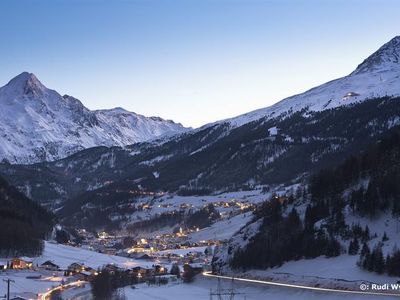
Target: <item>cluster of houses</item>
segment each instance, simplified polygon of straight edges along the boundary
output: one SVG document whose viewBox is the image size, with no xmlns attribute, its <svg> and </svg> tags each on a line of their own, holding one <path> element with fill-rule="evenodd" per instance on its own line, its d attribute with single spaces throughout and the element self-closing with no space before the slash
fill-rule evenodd
<svg viewBox="0 0 400 300">
<path fill-rule="evenodd" d="M 74 244 L 70 244 L 73 246 L 78 246 L 81 248 L 109 255 L 118 255 L 119 250 L 117 245 L 121 243 L 122 238 L 117 238 L 108 234 L 108 233 L 103 231 L 96 234 L 96 235 L 91 232 L 84 229 L 79 229 L 78 232 L 83 240 L 80 245 Z"/>
<path fill-rule="evenodd" d="M 34 265 L 33 261 L 31 258 L 25 257 L 22 257 L 18 258 L 14 258 L 5 262 L 0 262 L 0 271 L 5 270 L 30 270 L 30 269 L 34 270 L 39 269 L 51 271 L 59 271 L 60 267 L 51 261 L 49 260 L 39 265 Z"/>
<path fill-rule="evenodd" d="M 203 246 L 198 243 L 194 243 L 190 241 L 191 234 L 199 230 L 199 228 L 187 228 L 183 225 L 175 228 L 172 232 L 150 237 L 146 233 L 136 237 L 135 245 L 129 249 L 123 249 L 124 242 L 124 238 L 128 237 L 121 232 L 117 235 L 110 234 L 106 232 L 100 232 L 96 233 L 81 229 L 78 232 L 82 239 L 82 241 L 74 245 L 89 250 L 111 255 L 115 255 L 126 256 L 134 258 L 150 258 L 150 253 L 164 250 Z M 241 214 L 247 211 L 251 211 L 255 209 L 255 205 L 247 200 L 239 199 L 230 199 L 228 200 L 221 200 L 213 203 L 214 207 L 219 210 L 222 218 L 230 218 L 238 214 Z M 180 203 L 175 212 L 185 211 L 194 207 L 192 203 Z M 146 203 L 140 203 L 136 205 L 139 210 L 150 210 L 153 208 L 152 204 Z M 160 208 L 169 208 L 173 205 L 170 203 L 162 203 L 157 206 Z M 147 243 L 140 242 L 143 238 L 147 239 Z M 213 244 L 213 241 L 207 241 L 208 244 Z M 214 244 L 220 242 L 215 240 Z M 206 207 L 208 204 L 204 204 Z M 173 214 L 175 211 L 171 211 Z"/>
<path fill-rule="evenodd" d="M 254 211 L 256 208 L 255 204 L 251 203 L 246 200 L 232 199 L 228 201 L 222 201 L 214 202 L 213 204 L 215 208 L 219 209 L 220 215 L 223 218 L 228 218 L 250 211 Z"/>
<path fill-rule="evenodd" d="M 60 272 L 58 273 L 75 280 L 90 281 L 98 274 L 99 270 L 94 269 L 82 263 L 75 262 L 71 264 L 65 269 L 62 268 L 50 260 L 46 261 L 39 265 L 35 265 L 29 258 L 15 258 L 6 262 L 0 262 L 0 270 L 5 270 L 9 269 L 18 270 L 37 270 L 35 271 L 44 270 L 53 272 Z M 155 264 L 150 267 L 144 267 L 138 266 L 131 268 L 122 268 L 114 264 L 108 264 L 102 267 L 103 272 L 105 269 L 111 273 L 118 272 L 122 272 L 124 273 L 136 283 L 144 282 L 156 278 L 154 277 L 160 278 L 164 276 L 170 281 L 176 280 L 178 276 L 169 274 L 167 268 L 159 264 Z M 37 278 L 31 278 L 34 279 L 39 279 L 41 275 L 37 275 Z M 198 269 L 199 266 L 192 265 Z"/>
<path fill-rule="evenodd" d="M 152 255 L 151 254 L 155 252 L 174 249 L 182 249 L 213 245 L 219 243 L 219 241 L 207 240 L 208 241 L 194 242 L 190 241 L 189 236 L 193 231 L 200 230 L 197 228 L 193 229 L 189 229 L 182 226 L 175 232 L 161 234 L 153 237 L 139 236 L 135 238 L 133 246 L 128 248 L 122 248 L 123 241 L 126 236 L 116 236 L 103 231 L 94 234 L 81 228 L 78 232 L 82 238 L 82 242 L 78 245 L 73 245 L 89 250 L 111 255 L 115 255 L 139 259 L 151 259 Z"/>
<path fill-rule="evenodd" d="M 199 269 L 207 271 L 211 271 L 211 261 L 209 257 L 203 253 L 198 252 L 190 252 L 184 255 L 183 254 L 169 253 L 164 253 L 158 254 L 153 257 L 156 261 L 162 264 L 171 264 L 186 265 L 190 265 L 194 269 Z"/>
<path fill-rule="evenodd" d="M 205 269 L 207 269 L 208 259 L 204 257 L 204 253 L 193 251 L 182 255 L 171 253 L 167 253 L 154 255 L 150 258 L 156 262 L 149 268 L 139 266 L 128 269 L 126 268 L 122 268 L 114 264 L 107 264 L 101 269 L 110 271 L 112 273 L 117 271 L 122 272 L 126 272 L 139 279 L 145 280 L 153 276 L 168 275 L 168 269 L 163 265 L 174 263 L 181 265 L 186 264 L 199 271 Z M 0 262 L 0 271 L 5 270 L 42 270 L 54 272 L 58 272 L 67 277 L 72 276 L 77 280 L 90 281 L 95 276 L 97 276 L 99 271 L 82 263 L 75 262 L 70 264 L 66 269 L 63 269 L 58 265 L 49 259 L 41 264 L 35 265 L 31 259 L 26 257 L 12 259 L 6 262 Z"/>
<path fill-rule="evenodd" d="M 75 279 L 85 281 L 91 281 L 94 277 L 98 275 L 98 272 L 102 272 L 107 271 L 112 274 L 117 272 L 125 274 L 127 278 L 130 278 L 131 283 L 141 283 L 150 281 L 156 278 L 168 278 L 167 281 L 174 281 L 178 278 L 176 275 L 172 275 L 168 273 L 168 269 L 162 265 L 158 264 L 155 264 L 150 267 L 146 267 L 138 266 L 130 268 L 122 268 L 114 264 L 108 264 L 102 267 L 101 271 L 93 269 L 89 267 L 78 263 L 74 263 L 69 266 L 65 272 L 65 276 L 73 276 Z"/>
</svg>

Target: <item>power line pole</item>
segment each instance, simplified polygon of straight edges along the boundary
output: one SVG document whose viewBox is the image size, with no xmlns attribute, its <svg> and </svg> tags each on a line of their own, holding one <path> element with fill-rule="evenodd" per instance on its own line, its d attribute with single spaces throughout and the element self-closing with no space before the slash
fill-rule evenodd
<svg viewBox="0 0 400 300">
<path fill-rule="evenodd" d="M 215 296 L 217 297 L 217 300 L 223 300 L 225 295 L 230 300 L 234 300 L 236 295 L 242 294 L 243 293 L 236 292 L 233 286 L 234 280 L 234 278 L 232 278 L 231 287 L 231 289 L 223 289 L 221 285 L 221 281 L 219 277 L 218 280 L 218 284 L 216 292 L 211 289 L 210 290 L 210 300 L 212 300 L 214 295 Z"/>
<path fill-rule="evenodd" d="M 10 300 L 10 284 L 11 282 L 15 283 L 15 281 L 8 278 L 9 279 L 3 279 L 4 282 L 7 282 L 7 300 Z"/>
</svg>

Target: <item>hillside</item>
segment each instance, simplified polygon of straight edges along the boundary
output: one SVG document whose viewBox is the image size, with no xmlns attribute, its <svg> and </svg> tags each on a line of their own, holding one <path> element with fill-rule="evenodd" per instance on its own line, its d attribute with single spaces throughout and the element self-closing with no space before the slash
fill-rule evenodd
<svg viewBox="0 0 400 300">
<path fill-rule="evenodd" d="M 219 123 L 227 122 L 234 127 L 265 117 L 272 118 L 288 112 L 296 112 L 307 108 L 309 111 L 320 111 L 356 103 L 368 99 L 389 96 L 396 96 L 400 95 L 399 77 L 400 75 L 400 36 L 396 36 L 363 61 L 353 72 L 346 76 L 333 80 L 300 94 L 289 97 L 271 106 L 257 110 L 229 119 L 218 122 Z"/>
<path fill-rule="evenodd" d="M 10 185 L 2 178 L 0 178 L 0 256 L 21 255 L 39 255 L 43 249 L 43 239 L 49 236 L 52 230 L 54 220 L 54 216 L 29 199 L 20 192 Z"/>
<path fill-rule="evenodd" d="M 82 202 L 113 202 L 112 197 L 117 197 L 119 201 L 128 200 L 141 191 L 149 192 L 164 191 L 185 191 L 195 194 L 217 191 L 250 188 L 258 184 L 278 184 L 291 181 L 306 173 L 340 161 L 350 153 L 354 153 L 370 142 L 379 139 L 380 135 L 397 124 L 400 111 L 399 98 L 382 98 L 339 108 L 317 112 L 299 112 L 284 118 L 264 119 L 230 130 L 225 125 L 219 125 L 193 133 L 189 133 L 160 144 L 153 143 L 137 144 L 128 148 L 92 148 L 56 162 L 37 164 L 28 166 L 0 164 L 0 173 L 33 199 L 56 208 L 66 200 L 71 204 L 76 202 L 75 197 Z"/>
<path fill-rule="evenodd" d="M 361 154 L 349 156 L 344 162 L 336 166 L 322 170 L 313 175 L 305 186 L 294 194 L 281 198 L 274 198 L 260 206 L 253 218 L 229 243 L 217 253 L 214 262 L 214 269 L 225 273 L 232 269 L 266 269 L 280 266 L 288 261 L 321 256 L 333 257 L 345 254 L 359 255 L 358 262 L 360 268 L 380 274 L 386 273 L 392 276 L 399 276 L 400 254 L 396 246 L 399 236 L 398 228 L 399 205 L 398 201 L 400 194 L 398 182 L 400 177 L 400 130 L 397 126 L 385 137 L 378 142 L 367 147 Z"/>
</svg>

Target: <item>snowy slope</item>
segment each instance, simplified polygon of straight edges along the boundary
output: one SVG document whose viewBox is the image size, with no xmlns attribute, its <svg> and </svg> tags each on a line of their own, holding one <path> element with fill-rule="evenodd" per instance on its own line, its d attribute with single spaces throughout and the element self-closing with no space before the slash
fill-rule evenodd
<svg viewBox="0 0 400 300">
<path fill-rule="evenodd" d="M 108 264 L 114 264 L 122 268 L 132 268 L 138 266 L 147 267 L 151 267 L 152 263 L 147 261 L 137 260 L 119 256 L 108 255 L 75 247 L 68 246 L 45 241 L 45 248 L 42 255 L 33 259 L 34 264 L 38 264 L 39 265 L 48 260 L 50 260 L 60 266 L 60 268 L 65 269 L 71 264 L 75 262 L 81 263 L 92 268 L 96 269 Z"/>
<path fill-rule="evenodd" d="M 197 232 L 193 232 L 190 236 L 190 240 L 195 242 L 199 242 L 199 241 L 212 239 L 217 240 L 228 240 L 233 237 L 236 232 L 237 232 L 247 223 L 253 218 L 253 214 L 250 212 L 246 213 L 237 215 L 231 218 L 224 219 L 213 224 L 209 227 L 203 229 Z"/>
<path fill-rule="evenodd" d="M 138 260 L 117 256 L 103 254 L 78 248 L 49 242 L 45 241 L 45 247 L 42 256 L 32 258 L 34 266 L 39 265 L 49 260 L 58 265 L 62 269 L 66 269 L 71 263 L 81 263 L 92 268 L 97 269 L 107 264 L 114 264 L 119 267 L 128 269 L 139 266 L 149 268 L 151 268 L 153 263 L 149 261 Z M 11 293 L 12 297 L 19 295 L 30 299 L 37 299 L 37 294 L 42 293 L 53 287 L 59 285 L 62 281 L 75 280 L 75 279 L 62 276 L 63 272 L 52 272 L 44 270 L 7 270 L 0 272 L 0 280 L 10 279 L 14 281 L 11 287 Z M 29 276 L 41 276 L 40 279 L 29 278 Z M 9 261 L 11 258 L 1 258 L 1 261 Z"/>
<path fill-rule="evenodd" d="M 175 134 L 186 130 L 181 124 L 155 117 L 146 117 L 118 108 L 107 110 L 89 111 L 79 100 L 67 95 L 62 96 L 56 92 L 47 88 L 32 74 L 25 72 L 12 79 L 6 86 L 0 88 L 0 160 L 6 159 L 12 163 L 30 163 L 47 160 L 55 160 L 69 155 L 83 149 L 96 146 L 123 146 L 167 135 Z"/>
<path fill-rule="evenodd" d="M 295 112 L 307 108 L 312 111 L 319 111 L 358 102 L 367 99 L 382 96 L 395 96 L 400 95 L 400 36 L 397 36 L 384 45 L 360 64 L 352 73 L 347 76 L 331 81 L 300 94 L 289 97 L 269 107 L 257 110 L 232 118 L 221 121 L 216 123 L 228 122 L 234 127 L 265 117 L 277 117 L 283 113 L 292 111 Z"/>
<path fill-rule="evenodd" d="M 229 291 L 232 287 L 238 293 L 234 299 L 243 300 L 278 300 L 282 299 L 287 300 L 370 300 L 383 298 L 364 295 L 326 293 L 307 291 L 296 289 L 285 288 L 262 285 L 234 282 L 233 286 L 230 280 L 220 282 L 221 288 Z M 217 296 L 210 298 L 210 290 L 216 291 L 218 288 L 218 281 L 215 279 L 210 279 L 199 276 L 198 275 L 193 283 L 189 284 L 177 283 L 173 283 L 163 286 L 148 286 L 144 284 L 138 285 L 136 289 L 125 287 L 124 292 L 125 296 L 129 299 L 152 300 L 174 300 L 189 299 L 193 300 L 218 299 Z M 219 299 L 230 299 L 229 295 Z M 397 299 L 394 297 L 383 297 L 386 299 Z"/>
</svg>

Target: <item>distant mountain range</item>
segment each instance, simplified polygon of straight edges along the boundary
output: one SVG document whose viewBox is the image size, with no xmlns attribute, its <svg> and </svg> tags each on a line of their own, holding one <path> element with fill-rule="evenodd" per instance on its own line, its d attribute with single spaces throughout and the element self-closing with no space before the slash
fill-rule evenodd
<svg viewBox="0 0 400 300">
<path fill-rule="evenodd" d="M 67 95 L 62 96 L 55 91 L 47 88 L 31 73 L 24 72 L 13 79 L 5 86 L 0 89 L 0 159 L 13 163 L 26 164 L 61 159 L 84 149 L 97 146 L 125 146 L 162 137 L 166 137 L 191 130 L 171 121 L 155 117 L 146 117 L 120 108 L 91 111 L 84 106 L 79 100 Z M 291 114 L 304 109 L 311 111 L 320 111 L 359 102 L 363 100 L 385 96 L 400 96 L 400 62 L 400 36 L 397 36 L 383 46 L 364 61 L 349 75 L 329 82 L 300 94 L 285 99 L 269 107 L 250 112 L 236 117 L 208 124 L 195 131 L 221 124 L 226 124 L 230 127 L 237 127 L 262 118 L 272 119 L 285 114 Z"/>
<path fill-rule="evenodd" d="M 13 79 L 5 86 L 0 89 L 0 159 L 13 163 L 24 164 L 61 159 L 84 149 L 97 146 L 124 146 L 185 132 L 190 130 L 179 124 L 156 117 L 145 117 L 121 108 L 91 111 L 84 106 L 79 100 L 67 95 L 62 96 L 56 92 L 45 87 L 33 74 L 24 72 Z M 272 119 L 282 115 L 294 113 L 304 109 L 311 111 L 320 111 L 359 102 L 363 100 L 385 96 L 400 96 L 399 78 L 400 74 L 400 37 L 397 36 L 383 46 L 364 61 L 349 75 L 329 82 L 300 94 L 285 99 L 269 107 L 250 112 L 233 118 L 205 125 L 200 130 L 218 124 L 228 124 L 231 128 L 264 118 Z"/>
<path fill-rule="evenodd" d="M 8 84 L 0 88 L 0 159 L 12 163 L 20 163 L 25 164 L 60 159 L 84 149 L 97 146 L 124 146 L 139 142 L 171 135 L 187 131 L 182 125 L 156 117 L 146 117 L 120 108 L 91 111 L 84 106 L 79 100 L 67 95 L 62 96 L 55 91 L 47 88 L 31 73 L 24 72 L 11 80 Z"/>
</svg>

